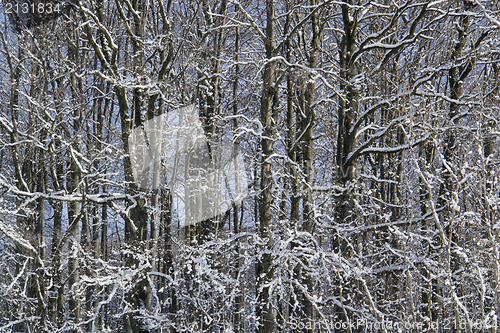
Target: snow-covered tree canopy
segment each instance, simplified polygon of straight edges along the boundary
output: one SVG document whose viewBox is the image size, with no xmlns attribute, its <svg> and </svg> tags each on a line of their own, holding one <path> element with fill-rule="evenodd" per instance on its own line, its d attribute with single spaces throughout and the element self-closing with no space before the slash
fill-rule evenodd
<svg viewBox="0 0 500 333">
<path fill-rule="evenodd" d="M 7 332 L 433 332 L 496 332 L 500 324 L 499 205 L 500 9 L 496 1 L 333 1 L 223 0 L 219 1 L 95 0 L 61 1 L 3 0 L 0 13 L 0 332 Z"/>
</svg>

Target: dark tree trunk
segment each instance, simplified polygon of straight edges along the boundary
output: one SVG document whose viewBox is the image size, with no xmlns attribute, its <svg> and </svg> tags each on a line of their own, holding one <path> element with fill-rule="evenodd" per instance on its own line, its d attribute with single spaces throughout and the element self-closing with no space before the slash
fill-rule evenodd
<svg viewBox="0 0 500 333">
<path fill-rule="evenodd" d="M 272 121 L 272 101 L 275 94 L 275 61 L 266 62 L 263 75 L 263 90 L 261 99 L 260 116 L 260 120 L 263 126 L 263 135 L 261 141 L 262 155 L 259 211 L 260 225 L 260 235 L 265 243 L 261 260 L 258 264 L 257 277 L 257 283 L 258 303 L 257 314 L 259 322 L 258 331 L 262 333 L 272 333 L 277 331 L 275 308 L 269 285 L 270 281 L 274 278 L 273 259 L 270 252 L 273 244 L 272 220 L 273 208 L 272 210 L 273 196 L 272 162 L 269 159 L 273 152 L 274 138 L 274 133 Z M 266 32 L 265 45 L 267 58 L 270 59 L 275 55 L 275 34 L 274 30 L 275 8 L 274 0 L 266 0 Z"/>
</svg>

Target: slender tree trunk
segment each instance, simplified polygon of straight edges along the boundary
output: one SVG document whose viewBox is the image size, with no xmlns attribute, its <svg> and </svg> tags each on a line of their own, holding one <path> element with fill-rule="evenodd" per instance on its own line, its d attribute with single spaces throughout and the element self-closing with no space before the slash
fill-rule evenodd
<svg viewBox="0 0 500 333">
<path fill-rule="evenodd" d="M 45 260 L 46 254 L 45 247 L 46 249 L 45 238 L 45 201 L 42 197 L 37 200 L 37 213 L 38 217 L 35 229 L 36 242 L 37 242 L 38 255 L 35 259 L 35 279 L 38 301 L 36 315 L 40 317 L 40 329 L 45 330 L 46 326 L 45 322 L 46 320 L 46 305 L 45 274 L 42 268 L 43 261 Z M 47 186 L 47 177 L 45 165 L 46 165 L 45 151 L 43 149 L 39 149 L 39 165 L 42 170 L 38 170 L 39 175 L 38 177 L 37 192 L 45 193 Z M 46 130 L 42 130 L 41 135 L 43 142 L 45 142 Z"/>
<path fill-rule="evenodd" d="M 276 317 L 273 299 L 269 285 L 274 278 L 273 257 L 272 259 L 271 250 L 273 245 L 272 218 L 273 211 L 272 206 L 273 200 L 272 187 L 273 189 L 272 168 L 272 164 L 269 159 L 273 152 L 274 138 L 274 134 L 272 120 L 272 101 L 275 94 L 276 87 L 274 86 L 275 74 L 275 61 L 270 61 L 265 64 L 263 79 L 263 90 L 261 99 L 260 118 L 263 128 L 263 135 L 261 141 L 262 155 L 259 212 L 260 210 L 260 234 L 265 244 L 263 250 L 262 257 L 258 265 L 257 278 L 258 308 L 257 313 L 259 322 L 258 331 L 262 333 L 270 333 L 277 332 Z M 267 58 L 270 59 L 274 56 L 275 50 L 274 30 L 275 8 L 274 0 L 266 0 L 266 16 L 267 20 L 265 45 Z"/>
<path fill-rule="evenodd" d="M 172 213 L 172 198 L 171 193 L 167 188 L 162 191 L 162 216 L 161 220 L 164 226 L 164 236 L 165 244 L 163 262 L 163 274 L 173 277 L 174 272 L 173 269 L 173 264 L 174 256 L 173 258 Z M 169 285 L 167 279 L 163 279 L 164 292 L 163 293 L 163 302 L 170 298 L 169 306 L 164 311 L 169 313 L 173 316 L 177 315 L 178 309 L 176 291 L 174 285 Z M 177 332 L 175 326 L 170 330 L 173 333 Z M 175 325 L 175 319 L 172 319 Z"/>
<path fill-rule="evenodd" d="M 356 159 L 349 158 L 356 146 L 356 141 L 357 133 L 354 127 L 354 124 L 357 118 L 359 105 L 359 95 L 355 86 L 350 82 L 355 74 L 355 67 L 351 60 L 356 47 L 357 23 L 356 17 L 351 7 L 353 4 L 353 0 L 348 0 L 341 5 L 343 25 L 343 34 L 341 42 L 339 46 L 340 74 L 341 80 L 340 87 L 341 91 L 345 94 L 345 98 L 339 98 L 338 121 L 337 153 L 336 157 L 337 167 L 337 178 L 341 186 L 345 188 L 356 178 Z M 336 220 L 342 223 L 354 221 L 355 217 L 352 193 L 345 192 L 340 196 L 336 211 Z M 344 322 L 349 322 L 347 310 L 343 303 L 344 296 L 342 294 L 345 287 L 342 279 L 338 278 L 335 294 L 341 304 L 334 307 L 337 320 Z M 351 256 L 353 250 L 336 230 L 333 239 L 333 250 L 341 255 Z"/>
<path fill-rule="evenodd" d="M 15 177 L 15 185 L 19 188 L 25 191 L 29 191 L 28 185 L 26 183 L 23 176 L 22 157 L 19 141 L 19 132 L 18 128 L 19 112 L 19 94 L 21 71 L 19 64 L 14 63 L 14 59 L 10 53 L 4 36 L 2 33 L 2 42 L 4 43 L 4 47 L 7 51 L 6 54 L 10 69 L 10 93 L 9 106 L 11 113 L 11 120 L 12 126 L 10 133 L 11 152 Z M 29 223 L 27 223 L 26 218 L 20 216 L 16 218 L 16 223 L 21 230 L 27 230 L 29 233 Z M 24 331 L 25 327 L 23 323 L 15 324 L 13 328 L 16 331 Z M 19 46 L 17 59 L 22 59 L 24 53 Z M 23 249 L 16 245 L 16 253 L 23 254 Z M 20 265 L 16 262 L 16 275 L 20 273 Z M 16 203 L 19 207 L 20 202 Z"/>
<path fill-rule="evenodd" d="M 71 293 L 69 300 L 69 308 L 71 315 L 71 320 L 75 325 L 79 322 L 81 313 L 79 296 L 80 290 L 79 284 L 80 278 L 80 271 L 78 259 L 79 257 L 78 249 L 80 245 L 79 223 L 82 217 L 80 203 L 74 201 L 68 204 L 68 219 L 69 249 L 70 251 L 68 264 L 69 276 L 68 282 Z M 82 97 L 83 89 L 83 84 L 82 79 L 77 77 L 76 74 L 72 74 L 70 78 L 71 82 L 72 96 L 74 107 L 73 115 L 74 119 L 73 123 L 74 143 L 73 148 L 76 152 L 80 152 L 80 146 L 82 141 L 81 130 L 82 109 L 83 103 Z M 69 185 L 69 189 L 71 193 L 77 193 L 80 191 L 79 186 L 81 175 L 81 171 L 78 164 L 74 159 L 78 158 L 75 153 L 70 153 L 71 159 L 70 170 L 67 181 Z M 82 61 L 78 42 L 76 45 L 69 45 L 69 53 L 70 59 L 76 63 Z M 75 333 L 78 330 L 74 329 Z"/>
<path fill-rule="evenodd" d="M 314 212 L 314 201 L 312 189 L 314 179 L 313 158 L 314 150 L 313 135 L 313 131 L 315 119 L 314 98 L 316 88 L 312 73 L 307 73 L 308 77 L 303 88 L 303 94 L 301 98 L 301 107 L 305 116 L 301 117 L 300 132 L 304 134 L 301 139 L 302 172 L 306 184 L 303 187 L 303 213 L 301 230 L 305 232 L 307 236 L 303 236 L 300 243 L 292 243 L 292 249 L 298 246 L 308 247 L 313 245 L 311 243 L 315 219 Z M 313 289 L 313 283 L 311 273 L 308 268 L 312 265 L 304 254 L 300 253 L 298 258 L 302 263 L 297 265 L 294 271 L 294 279 L 301 284 L 301 288 L 294 288 L 294 294 L 301 304 L 295 304 L 292 315 L 305 324 L 313 319 L 313 305 L 309 297 Z M 309 68 L 312 70 L 316 69 L 318 53 L 320 48 L 320 38 L 321 32 L 317 14 L 311 15 L 311 28 L 312 32 L 311 45 L 309 52 Z M 292 210 L 292 219 L 296 219 L 298 212 L 298 203 L 295 201 Z M 312 332 L 312 328 L 305 328 L 297 331 Z M 318 4 L 315 0 L 311 0 L 310 4 L 312 7 Z M 292 184 L 293 188 L 298 184 Z M 296 179 L 291 181 L 296 183 Z"/>
<path fill-rule="evenodd" d="M 155 127 L 152 129 L 156 134 L 149 140 L 155 140 L 156 142 L 151 142 L 152 146 L 150 147 L 155 147 L 154 155 L 152 188 L 151 207 L 153 211 L 150 218 L 150 230 L 151 252 L 151 266 L 153 271 L 157 270 L 158 240 L 158 221 L 160 205 L 159 204 L 160 178 L 162 165 L 161 164 L 162 145 L 161 141 L 163 137 L 163 121 L 158 120 L 153 122 L 154 116 L 154 110 L 150 109 L 148 117 L 150 122 L 150 126 Z M 151 310 L 152 292 L 152 288 L 151 284 L 155 281 L 147 281 L 145 300 L 145 305 L 146 309 Z"/>
<path fill-rule="evenodd" d="M 430 278 L 430 272 L 424 264 L 421 273 L 424 279 L 430 282 L 423 286 L 421 297 L 422 301 L 421 313 L 426 316 L 431 320 L 435 320 L 436 312 L 432 303 L 432 282 Z M 420 204 L 421 214 L 424 218 L 422 222 L 422 229 L 424 236 L 428 236 L 430 229 L 430 224 L 429 220 L 431 211 L 430 210 L 430 205 L 429 200 L 431 200 L 431 195 L 426 187 L 425 188 L 424 180 L 420 179 Z M 434 160 L 435 148 L 432 142 L 423 144 L 420 148 L 419 157 L 421 164 L 420 169 L 425 170 L 430 167 Z M 426 244 L 428 254 L 429 256 L 432 249 L 432 244 Z"/>
<path fill-rule="evenodd" d="M 302 227 L 304 231 L 312 237 L 315 220 L 314 201 L 312 190 L 314 183 L 314 171 L 313 167 L 314 161 L 314 153 L 313 130 L 315 121 L 314 98 L 316 90 L 314 79 L 311 77 L 306 84 L 305 97 L 306 104 L 305 107 L 305 113 L 306 117 L 303 121 L 304 135 L 303 154 L 306 187 L 303 204 L 304 209 L 303 216 L 304 221 Z M 311 49 L 309 59 L 309 67 L 314 70 L 317 66 L 317 59 L 320 48 L 320 40 L 321 34 L 319 22 L 317 14 L 313 14 L 311 18 L 312 32 Z M 302 304 L 305 320 L 313 320 L 313 306 L 308 296 L 304 294 Z M 313 284 L 312 277 L 309 271 L 302 272 L 302 283 L 310 294 L 313 290 Z M 311 0 L 311 6 L 317 5 L 317 0 Z M 311 263 L 305 260 L 306 265 L 303 267 L 310 267 Z M 309 333 L 313 330 L 307 330 Z"/>
<path fill-rule="evenodd" d="M 290 227 L 298 226 L 300 215 L 300 199 L 297 160 L 301 158 L 297 156 L 298 145 L 295 141 L 297 128 L 295 114 L 300 115 L 299 109 L 303 107 L 302 98 L 296 103 L 300 105 L 294 105 L 294 100 L 296 85 L 294 78 L 294 73 L 290 67 L 287 74 L 287 111 L 286 115 L 287 135 L 287 152 L 288 160 L 286 165 L 289 173 L 289 182 L 291 199 L 290 200 Z M 288 320 L 293 319 L 298 320 L 301 316 L 301 312 L 298 308 L 300 307 L 298 296 L 302 293 L 293 287 L 293 293 L 290 298 L 288 314 L 290 318 Z M 288 63 L 292 62 L 290 41 L 284 45 L 286 59 Z M 284 34 L 287 35 L 290 29 L 292 19 L 291 15 L 288 15 L 285 23 Z M 293 278 L 296 279 L 300 273 L 299 265 L 297 265 L 293 272 Z M 292 7 L 288 0 L 286 3 L 286 9 L 288 13 Z M 285 323 L 282 319 L 279 323 L 282 330 L 286 323 Z M 297 246 L 296 242 L 291 243 L 291 250 Z M 283 209 L 287 204 L 283 201 Z M 285 199 L 285 192 L 282 197 Z"/>
<path fill-rule="evenodd" d="M 238 294 L 235 298 L 234 323 L 234 329 L 235 333 L 245 332 L 244 320 L 245 321 L 244 309 L 242 305 L 244 284 L 241 280 L 242 277 L 240 273 L 241 261 L 240 247 L 239 240 L 236 240 L 236 254 L 234 272 L 235 278 L 240 280 Z M 234 60 L 236 64 L 235 67 L 233 87 L 233 116 L 238 115 L 238 103 L 239 67 L 238 63 L 239 59 L 240 37 L 240 27 L 236 25 L 235 32 L 235 43 Z M 241 205 L 235 205 L 233 209 L 233 230 L 236 235 L 240 233 L 240 229 L 239 210 L 243 208 Z M 236 173 L 236 190 L 239 194 L 241 185 L 238 172 Z M 234 130 L 237 130 L 238 126 L 237 118 L 235 117 L 233 122 Z M 236 144 L 233 150 L 234 156 L 238 154 Z M 239 170 L 239 165 L 236 165 L 235 170 Z M 237 5 L 235 5 L 235 11 L 237 11 Z M 236 157 L 236 163 L 239 161 Z"/>
<path fill-rule="evenodd" d="M 53 220 L 53 227 L 51 249 L 52 262 L 51 271 L 51 287 L 49 293 L 48 303 L 49 311 L 49 319 L 56 327 L 60 327 L 62 323 L 63 313 L 63 302 L 64 286 L 62 283 L 61 250 L 62 244 L 60 244 L 62 227 L 62 217 L 63 207 L 62 202 L 58 201 L 50 202 L 54 213 Z M 56 140 L 51 145 L 49 150 L 50 154 L 50 170 L 52 182 L 54 190 L 59 191 L 63 182 L 62 175 L 64 174 L 63 170 L 63 166 L 55 152 L 60 149 L 60 141 Z M 52 90 L 55 92 L 59 90 L 62 83 L 62 79 L 52 81 Z M 57 103 L 59 106 L 59 97 Z"/>
</svg>

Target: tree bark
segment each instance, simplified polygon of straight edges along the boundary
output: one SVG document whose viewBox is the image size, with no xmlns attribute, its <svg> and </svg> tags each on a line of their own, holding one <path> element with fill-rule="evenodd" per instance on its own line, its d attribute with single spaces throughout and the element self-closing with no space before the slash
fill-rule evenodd
<svg viewBox="0 0 500 333">
<path fill-rule="evenodd" d="M 80 243 L 79 223 L 82 217 L 82 208 L 80 203 L 73 201 L 68 204 L 68 220 L 69 224 L 68 228 L 70 256 L 68 263 L 69 276 L 68 281 L 68 285 L 72 292 L 72 296 L 69 300 L 69 307 L 73 324 L 77 324 L 80 320 L 81 310 L 79 297 L 80 289 L 79 284 L 80 278 L 79 255 L 78 251 Z M 70 149 L 74 149 L 76 152 L 80 152 L 80 147 L 82 140 L 81 129 L 83 113 L 82 112 L 83 100 L 82 96 L 83 90 L 83 83 L 81 78 L 77 77 L 75 72 L 70 77 L 71 82 L 72 100 L 74 105 L 73 118 L 73 127 L 74 143 Z M 81 171 L 77 161 L 77 155 L 71 152 L 70 156 L 72 156 L 67 182 L 71 193 L 76 193 L 80 192 L 79 185 L 81 178 Z M 83 59 L 79 43 L 67 46 L 70 59 L 76 64 L 80 63 Z M 76 332 L 78 330 L 72 329 Z"/>
<path fill-rule="evenodd" d="M 263 88 L 261 100 L 260 114 L 260 118 L 263 128 L 263 132 L 261 140 L 262 158 L 261 167 L 260 200 L 259 204 L 260 234 L 265 244 L 262 250 L 262 256 L 258 265 L 257 276 L 258 280 L 257 282 L 258 304 L 257 314 L 259 322 L 258 331 L 262 333 L 270 333 L 277 332 L 276 317 L 271 290 L 269 285 L 274 278 L 273 259 L 271 253 L 273 245 L 272 218 L 273 189 L 272 168 L 272 164 L 269 159 L 273 152 L 274 139 L 274 133 L 272 121 L 272 102 L 275 92 L 276 87 L 274 86 L 275 74 L 275 62 L 271 60 L 265 64 L 263 76 Z M 275 55 L 275 34 L 274 30 L 275 10 L 274 0 L 266 0 L 266 31 L 265 46 L 267 58 L 270 59 Z"/>
</svg>

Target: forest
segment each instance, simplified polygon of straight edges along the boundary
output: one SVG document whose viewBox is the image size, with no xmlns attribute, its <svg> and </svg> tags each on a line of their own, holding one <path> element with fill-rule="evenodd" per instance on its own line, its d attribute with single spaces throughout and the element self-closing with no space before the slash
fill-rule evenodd
<svg viewBox="0 0 500 333">
<path fill-rule="evenodd" d="M 2 333 L 38 332 L 210 333 L 343 332 L 499 332 L 500 318 L 500 161 L 498 136 L 500 132 L 500 1 L 483 0 L 1 0 L 0 11 L 0 327 Z"/>
</svg>

